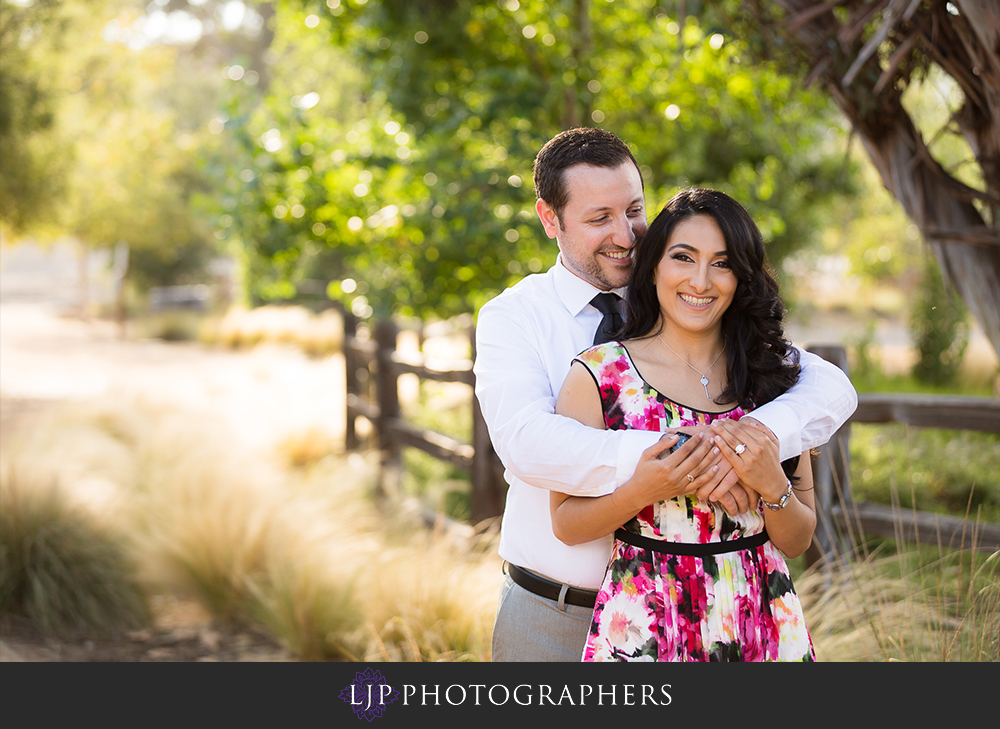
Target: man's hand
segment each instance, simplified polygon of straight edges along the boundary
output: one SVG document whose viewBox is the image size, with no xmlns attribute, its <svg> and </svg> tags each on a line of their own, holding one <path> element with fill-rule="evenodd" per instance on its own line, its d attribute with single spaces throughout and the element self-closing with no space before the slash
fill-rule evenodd
<svg viewBox="0 0 1000 729">
<path fill-rule="evenodd" d="M 717 503 L 732 517 L 738 514 L 745 513 L 756 507 L 756 499 L 743 486 L 739 481 L 739 477 L 728 462 L 723 460 L 712 468 L 713 477 L 697 490 L 696 494 L 700 500 Z"/>
</svg>

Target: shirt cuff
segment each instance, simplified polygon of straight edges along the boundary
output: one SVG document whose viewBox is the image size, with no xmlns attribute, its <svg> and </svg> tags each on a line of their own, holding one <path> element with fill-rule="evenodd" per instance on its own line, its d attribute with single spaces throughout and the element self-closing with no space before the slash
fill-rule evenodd
<svg viewBox="0 0 1000 729">
<path fill-rule="evenodd" d="M 619 446 L 615 484 L 614 488 L 619 487 L 634 474 L 642 454 L 646 449 L 657 443 L 664 434 L 656 431 L 647 431 L 629 430 L 623 432 L 623 437 Z"/>
<path fill-rule="evenodd" d="M 779 460 L 784 461 L 800 455 L 804 451 L 801 433 L 802 427 L 799 421 L 799 416 L 794 407 L 788 406 L 778 400 L 774 400 L 748 413 L 747 416 L 756 419 L 770 430 L 778 440 L 779 448 Z"/>
</svg>

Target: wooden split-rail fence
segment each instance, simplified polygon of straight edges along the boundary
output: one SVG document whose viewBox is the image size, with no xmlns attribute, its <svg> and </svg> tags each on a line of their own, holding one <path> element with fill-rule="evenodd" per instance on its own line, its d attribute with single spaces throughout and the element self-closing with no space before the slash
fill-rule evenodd
<svg viewBox="0 0 1000 729">
<path fill-rule="evenodd" d="M 470 477 L 470 519 L 475 525 L 497 517 L 503 512 L 506 489 L 502 464 L 492 447 L 484 420 L 473 392 L 475 382 L 472 368 L 475 344 L 474 329 L 466 328 L 473 356 L 469 359 L 438 362 L 419 353 L 400 352 L 396 347 L 400 328 L 390 320 L 378 321 L 372 328 L 360 327 L 356 318 L 348 312 L 344 314 L 344 351 L 346 382 L 346 415 L 345 448 L 354 451 L 364 445 L 357 427 L 357 417 L 365 417 L 372 427 L 371 445 L 379 450 L 381 460 L 380 491 L 384 495 L 398 494 L 398 480 L 402 465 L 403 447 L 415 447 L 468 473 Z M 402 415 L 399 393 L 399 377 L 411 373 L 423 380 L 450 383 L 463 383 L 469 387 L 472 411 L 472 443 L 466 443 L 444 434 L 408 422 Z"/>
<path fill-rule="evenodd" d="M 397 490 L 404 448 L 415 447 L 470 474 L 470 507 L 472 524 L 494 522 L 502 514 L 506 489 L 502 465 L 493 450 L 477 400 L 473 394 L 475 345 L 474 327 L 466 327 L 472 358 L 444 363 L 431 360 L 419 352 L 403 352 L 396 349 L 400 327 L 388 319 L 364 326 L 349 312 L 344 313 L 344 348 L 346 379 L 346 448 L 353 451 L 368 445 L 378 449 L 381 459 L 381 491 Z M 859 395 L 859 406 L 850 419 L 814 457 L 814 474 L 819 520 L 813 545 L 806 555 L 807 563 L 841 561 L 853 552 L 852 546 L 862 536 L 882 536 L 902 540 L 989 551 L 1000 550 L 1000 524 L 980 523 L 972 517 L 937 514 L 903 509 L 854 499 L 850 482 L 850 430 L 853 423 L 878 424 L 900 423 L 911 426 L 1000 433 L 1000 398 L 877 393 Z M 408 422 L 401 413 L 398 378 L 409 373 L 425 380 L 469 385 L 473 422 L 471 444 Z M 809 349 L 847 371 L 847 357 L 843 346 L 814 346 Z M 359 416 L 371 423 L 371 436 L 361 437 L 357 425 Z"/>
</svg>

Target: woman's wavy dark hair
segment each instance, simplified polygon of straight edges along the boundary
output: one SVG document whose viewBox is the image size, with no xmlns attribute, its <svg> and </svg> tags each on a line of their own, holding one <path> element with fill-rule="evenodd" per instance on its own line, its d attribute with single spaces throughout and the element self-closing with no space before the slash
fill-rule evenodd
<svg viewBox="0 0 1000 729">
<path fill-rule="evenodd" d="M 676 226 L 683 221 L 699 215 L 711 215 L 718 224 L 726 242 L 729 265 L 738 281 L 733 301 L 723 315 L 721 324 L 727 347 L 728 386 L 718 398 L 718 402 L 736 402 L 743 408 L 759 406 L 776 398 L 796 382 L 799 374 L 798 353 L 784 337 L 783 322 L 785 307 L 780 297 L 778 284 L 767 262 L 762 235 L 752 218 L 743 206 L 726 194 L 709 189 L 691 188 L 680 192 L 667 202 L 636 247 L 634 270 L 626 294 L 626 323 L 618 338 L 625 339 L 649 336 L 662 327 L 659 304 L 654 281 L 654 271 L 664 254 L 668 242 Z"/>
</svg>

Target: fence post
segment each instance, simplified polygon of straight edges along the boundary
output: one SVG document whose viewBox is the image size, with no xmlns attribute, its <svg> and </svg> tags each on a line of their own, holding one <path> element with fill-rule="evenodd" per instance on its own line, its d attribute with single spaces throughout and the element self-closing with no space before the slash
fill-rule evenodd
<svg viewBox="0 0 1000 729">
<path fill-rule="evenodd" d="M 376 425 L 378 447 L 381 452 L 381 473 L 379 486 L 380 494 L 384 496 L 397 496 L 400 492 L 400 478 L 402 462 L 400 447 L 390 431 L 389 421 L 400 417 L 400 409 L 398 391 L 398 379 L 391 362 L 392 356 L 396 349 L 398 326 L 390 319 L 378 322 L 375 333 L 377 373 L 376 374 L 376 395 L 378 406 L 378 413 Z"/>
<path fill-rule="evenodd" d="M 818 449 L 818 455 L 813 458 L 814 484 L 817 513 L 817 526 L 813 543 L 807 551 L 805 557 L 806 564 L 811 565 L 825 560 L 828 566 L 840 562 L 848 556 L 851 550 L 850 538 L 842 534 L 835 521 L 835 514 L 848 515 L 852 498 L 850 480 L 850 424 L 848 421 L 835 433 L 829 442 Z M 847 351 L 840 345 L 816 345 L 808 348 L 809 351 L 836 365 L 848 374 Z"/>
<path fill-rule="evenodd" d="M 503 477 L 503 466 L 493 449 L 486 424 L 477 399 L 473 393 L 473 449 L 471 511 L 472 522 L 476 523 L 499 516 L 503 513 L 506 493 L 506 484 Z"/>
<path fill-rule="evenodd" d="M 339 306 L 343 324 L 343 348 L 345 372 L 345 449 L 352 452 L 359 447 L 359 440 L 356 427 L 356 418 L 352 412 L 352 399 L 356 399 L 361 392 L 358 373 L 358 362 L 350 343 L 357 334 L 358 318 L 344 307 Z"/>
<path fill-rule="evenodd" d="M 475 393 L 475 379 L 473 375 L 472 387 L 473 429 L 472 433 L 473 457 L 471 483 L 470 511 L 473 524 L 501 516 L 504 509 L 507 485 L 503 476 L 503 466 L 494 450 L 489 436 L 488 429 Z M 476 360 L 475 324 L 469 328 L 472 362 Z"/>
</svg>

